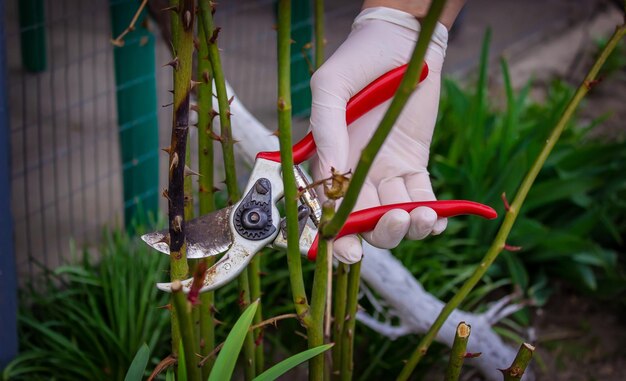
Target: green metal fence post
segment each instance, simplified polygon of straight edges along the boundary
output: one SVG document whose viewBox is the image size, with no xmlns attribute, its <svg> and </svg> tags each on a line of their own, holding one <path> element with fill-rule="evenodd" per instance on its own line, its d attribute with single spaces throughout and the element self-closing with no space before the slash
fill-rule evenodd
<svg viewBox="0 0 626 381">
<path fill-rule="evenodd" d="M 114 58 L 119 136 L 121 148 L 124 196 L 124 212 L 126 227 L 131 229 L 134 223 L 146 223 L 148 214 L 158 212 L 158 126 L 155 69 L 155 40 L 153 34 L 141 25 L 145 17 L 145 11 L 139 19 L 135 30 L 124 37 L 124 46 L 114 48 Z M 139 0 L 110 0 L 110 6 L 113 36 L 117 36 L 127 28 L 139 5 Z"/>
<path fill-rule="evenodd" d="M 292 39 L 296 42 L 292 45 L 291 68 L 291 81 L 292 103 L 293 110 L 291 115 L 304 117 L 310 115 L 311 99 L 311 93 L 309 84 L 311 76 L 312 49 L 313 31 L 312 5 L 310 0 L 302 0 L 295 3 L 292 8 Z M 309 47 L 305 48 L 308 43 Z"/>
<path fill-rule="evenodd" d="M 41 72 L 46 70 L 47 65 L 45 19 L 44 0 L 18 0 L 20 33 L 20 37 L 22 64 L 25 69 L 31 72 Z"/>
</svg>

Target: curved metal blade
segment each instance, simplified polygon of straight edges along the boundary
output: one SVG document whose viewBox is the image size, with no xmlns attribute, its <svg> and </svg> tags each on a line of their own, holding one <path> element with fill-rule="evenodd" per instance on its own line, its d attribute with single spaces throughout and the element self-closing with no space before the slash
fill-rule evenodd
<svg viewBox="0 0 626 381">
<path fill-rule="evenodd" d="M 232 245 L 233 241 L 229 220 L 233 206 L 225 208 L 187 222 L 185 228 L 187 247 L 187 259 L 197 259 L 217 255 L 226 251 Z M 146 234 L 141 237 L 149 246 L 165 254 L 169 255 L 170 253 L 167 236 L 168 230 L 160 231 Z"/>
</svg>

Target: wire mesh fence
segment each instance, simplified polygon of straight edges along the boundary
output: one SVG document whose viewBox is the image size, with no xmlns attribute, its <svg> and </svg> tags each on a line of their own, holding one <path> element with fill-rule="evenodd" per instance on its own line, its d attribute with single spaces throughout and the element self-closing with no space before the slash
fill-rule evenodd
<svg viewBox="0 0 626 381">
<path fill-rule="evenodd" d="M 10 114 L 12 211 L 15 235 L 15 253 L 19 276 L 34 275 L 41 267 L 53 268 L 71 261 L 71 242 L 78 248 L 96 244 L 104 228 L 122 228 L 129 201 L 124 195 L 123 172 L 139 164 L 138 154 L 127 158 L 121 149 L 127 138 L 123 131 L 137 124 L 118 120 L 120 108 L 115 92 L 133 83 L 116 83 L 114 48 L 112 44 L 111 5 L 135 0 L 27 0 L 7 2 L 4 24 L 7 39 L 8 93 Z M 275 5 L 273 0 L 240 0 L 220 4 L 216 17 L 221 28 L 220 43 L 227 78 L 242 101 L 257 118 L 272 129 L 276 124 L 276 82 Z M 147 27 L 155 37 L 157 105 L 160 147 L 168 144 L 171 122 L 171 108 L 162 106 L 171 103 L 171 70 L 160 67 L 171 59 L 170 44 L 162 38 L 159 17 L 153 17 Z M 328 2 L 326 16 L 328 37 L 328 50 L 334 50 L 349 31 L 351 18 L 359 11 L 360 1 L 345 0 Z M 302 66 L 300 78 L 294 78 L 294 95 L 308 89 L 309 64 L 302 57 L 311 52 L 301 47 L 311 39 L 310 9 L 298 16 L 294 15 L 294 33 L 302 31 L 292 60 Z M 306 127 L 307 102 L 306 97 L 296 122 L 301 134 Z M 160 176 L 159 185 L 149 191 L 156 195 L 166 187 L 166 176 Z M 166 173 L 166 157 L 161 156 L 159 174 Z M 161 211 L 166 204 L 160 200 Z"/>
<path fill-rule="evenodd" d="M 69 260 L 69 239 L 75 239 L 78 244 L 95 241 L 103 225 L 119 223 L 120 182 L 115 180 L 120 174 L 115 108 L 112 51 L 107 36 L 110 32 L 106 1 L 88 2 L 74 0 L 44 1 L 7 2 L 5 26 L 7 39 L 8 97 L 10 113 L 12 174 L 12 201 L 14 221 L 16 262 L 20 273 L 33 273 L 40 264 L 50 269 Z M 44 12 L 40 16 L 24 24 L 25 13 L 32 11 Z"/>
</svg>

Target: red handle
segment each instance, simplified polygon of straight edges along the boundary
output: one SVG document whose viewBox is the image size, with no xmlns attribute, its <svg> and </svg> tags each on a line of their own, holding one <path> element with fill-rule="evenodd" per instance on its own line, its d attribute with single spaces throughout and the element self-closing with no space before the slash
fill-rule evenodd
<svg viewBox="0 0 626 381">
<path fill-rule="evenodd" d="M 348 125 L 363 115 L 370 110 L 391 98 L 395 93 L 404 75 L 407 65 L 405 64 L 384 74 L 380 77 L 371 83 L 350 99 L 346 107 L 346 121 Z M 305 137 L 293 146 L 294 163 L 298 164 L 310 158 L 315 153 L 316 147 L 311 131 Z M 257 159 L 260 158 L 276 162 L 280 162 L 280 151 L 275 151 L 271 152 L 261 152 L 257 154 Z M 419 81 L 423 81 L 428 76 L 428 65 L 424 63 L 421 75 Z"/>
<path fill-rule="evenodd" d="M 362 210 L 351 213 L 343 228 L 340 231 L 336 238 L 339 238 L 346 235 L 355 234 L 366 232 L 373 230 L 380 219 L 384 214 L 393 209 L 402 209 L 409 212 L 418 207 L 423 206 L 429 207 L 435 211 L 439 217 L 451 217 L 468 214 L 475 215 L 488 219 L 493 219 L 497 217 L 496 211 L 492 208 L 486 205 L 470 201 L 460 200 L 450 200 L 448 201 L 435 201 L 413 202 L 386 205 Z M 311 260 L 316 259 L 319 235 L 317 235 L 306 256 Z"/>
</svg>

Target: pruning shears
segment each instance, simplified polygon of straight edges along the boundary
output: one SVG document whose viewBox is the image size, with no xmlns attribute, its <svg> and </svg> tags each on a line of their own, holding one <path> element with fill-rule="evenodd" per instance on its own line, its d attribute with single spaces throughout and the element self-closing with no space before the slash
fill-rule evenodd
<svg viewBox="0 0 626 381">
<path fill-rule="evenodd" d="M 225 253 L 206 273 L 200 292 L 217 289 L 234 280 L 246 267 L 254 256 L 266 246 L 287 248 L 286 229 L 286 219 L 281 219 L 277 204 L 284 194 L 279 151 L 258 153 L 243 198 L 233 205 L 187 222 L 185 226 L 188 259 L 198 259 Z M 319 200 L 307 177 L 298 165 L 308 159 L 315 153 L 316 147 L 313 137 L 311 133 L 293 146 L 294 168 L 297 186 L 300 191 L 298 214 L 300 252 L 312 261 L 317 255 L 318 227 L 321 216 L 321 208 Z M 451 217 L 464 214 L 476 215 L 489 219 L 495 218 L 497 214 L 491 207 L 471 201 L 459 200 L 412 202 L 380 206 L 351 213 L 337 237 L 367 232 L 373 230 L 380 218 L 389 210 L 398 209 L 409 211 L 421 206 L 432 208 L 439 217 Z M 373 108 L 391 98 L 397 89 L 406 70 L 406 64 L 384 74 L 351 98 L 346 107 L 346 120 L 348 125 Z M 148 245 L 165 254 L 170 254 L 166 230 L 147 234 L 141 237 Z M 182 282 L 184 292 L 190 292 L 193 277 Z M 158 283 L 157 288 L 171 293 L 171 283 Z M 428 74 L 428 68 L 425 63 L 419 80 L 422 81 Z"/>
</svg>

